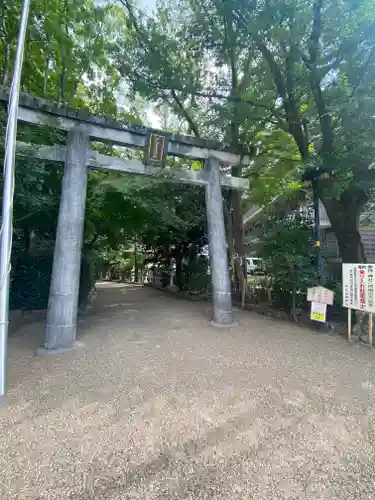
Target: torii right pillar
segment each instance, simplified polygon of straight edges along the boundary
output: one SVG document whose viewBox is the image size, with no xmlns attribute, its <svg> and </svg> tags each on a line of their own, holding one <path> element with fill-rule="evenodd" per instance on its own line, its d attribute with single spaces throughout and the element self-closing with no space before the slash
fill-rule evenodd
<svg viewBox="0 0 375 500">
<path fill-rule="evenodd" d="M 219 161 L 213 157 L 207 159 L 205 166 L 208 181 L 205 187 L 206 208 L 208 228 L 209 250 L 212 285 L 213 315 L 212 325 L 222 327 L 229 327 L 233 325 L 233 316 L 231 290 L 226 242 L 223 208 L 223 202 L 221 190 Z"/>
</svg>

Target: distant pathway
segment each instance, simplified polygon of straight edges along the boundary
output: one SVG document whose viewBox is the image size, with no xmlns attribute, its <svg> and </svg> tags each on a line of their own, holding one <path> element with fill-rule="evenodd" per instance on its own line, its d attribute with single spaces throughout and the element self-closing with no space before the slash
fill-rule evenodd
<svg viewBox="0 0 375 500">
<path fill-rule="evenodd" d="M 209 500 L 335 499 L 346 500 L 375 498 L 374 409 L 375 397 L 375 356 L 365 348 L 347 345 L 343 339 L 311 331 L 254 314 L 236 311 L 238 326 L 228 330 L 217 330 L 209 325 L 209 304 L 185 302 L 153 290 L 132 286 L 100 285 L 97 297 L 89 314 L 80 319 L 80 338 L 84 346 L 57 358 L 39 358 L 32 355 L 42 338 L 43 324 L 25 325 L 10 341 L 10 389 L 7 407 L 0 408 L 0 498 L 6 500 L 165 500 L 174 499 Z"/>
</svg>

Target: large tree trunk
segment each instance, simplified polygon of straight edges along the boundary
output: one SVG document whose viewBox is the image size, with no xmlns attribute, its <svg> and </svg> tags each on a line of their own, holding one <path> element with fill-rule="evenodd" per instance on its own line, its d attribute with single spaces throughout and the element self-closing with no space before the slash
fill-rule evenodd
<svg viewBox="0 0 375 500">
<path fill-rule="evenodd" d="M 136 283 L 138 282 L 139 274 L 138 256 L 137 254 L 138 250 L 137 245 L 137 241 L 135 238 L 134 243 L 134 253 L 133 251 L 134 259 L 134 282 Z"/>
<path fill-rule="evenodd" d="M 236 274 L 234 268 L 234 256 L 235 252 L 234 247 L 233 226 L 232 213 L 232 204 L 231 193 L 232 192 L 228 191 L 229 196 L 228 198 L 224 198 L 223 202 L 226 230 L 227 243 L 228 259 L 232 267 L 232 272 L 231 276 L 232 288 L 233 288 L 236 282 Z"/>
<path fill-rule="evenodd" d="M 344 263 L 366 263 L 366 257 L 360 233 L 360 215 L 362 211 L 365 200 L 353 193 L 346 190 L 341 196 L 339 200 L 331 198 L 325 198 L 322 200 L 327 212 L 331 225 L 333 231 L 336 237 L 341 258 Z"/>
<path fill-rule="evenodd" d="M 175 263 L 175 285 L 179 288 L 181 288 L 182 284 L 182 264 L 183 256 L 182 252 L 180 248 L 176 248 L 174 253 Z"/>
<path fill-rule="evenodd" d="M 232 103 L 232 114 L 229 127 L 229 136 L 231 145 L 237 150 L 241 149 L 240 130 L 240 113 L 237 99 L 241 98 L 241 95 L 247 87 L 248 81 L 248 73 L 246 69 L 251 67 L 253 53 L 250 49 L 245 66 L 245 70 L 241 77 L 239 56 L 237 53 L 236 48 L 238 33 L 236 30 L 236 23 L 231 5 L 228 3 L 224 2 L 225 6 L 223 19 L 224 23 L 224 39 L 223 44 L 227 51 L 228 63 L 230 67 L 231 83 L 231 97 L 234 99 Z M 242 191 L 233 190 L 231 193 L 231 204 L 233 247 L 234 254 L 232 255 L 234 278 L 238 285 L 240 296 L 248 295 L 246 265 L 246 252 L 244 242 L 242 198 Z M 240 164 L 231 168 L 232 176 L 241 177 L 242 173 L 242 168 Z"/>
<path fill-rule="evenodd" d="M 33 230 L 29 229 L 25 229 L 24 232 L 24 244 L 25 252 L 26 254 L 30 254 L 33 248 L 33 245 L 35 237 L 35 233 Z"/>
<path fill-rule="evenodd" d="M 307 122 L 303 120 L 300 111 L 300 103 L 295 99 L 298 94 L 295 90 L 296 72 L 300 70 L 301 58 L 307 70 L 310 74 L 310 86 L 319 118 L 321 137 L 321 146 L 319 154 L 324 164 L 329 163 L 331 158 L 335 157 L 334 128 L 332 124 L 331 112 L 325 101 L 324 92 L 322 88 L 322 74 L 318 64 L 319 55 L 322 48 L 320 39 L 324 28 L 323 4 L 322 0 L 315 0 L 312 7 L 311 33 L 308 42 L 308 54 L 303 55 L 294 42 L 290 44 L 289 51 L 284 63 L 274 56 L 272 44 L 255 32 L 250 33 L 269 68 L 278 96 L 282 100 L 286 122 L 289 132 L 294 139 L 299 150 L 303 163 L 309 160 L 309 139 Z M 331 198 L 322 199 L 336 237 L 343 262 L 365 262 L 365 254 L 359 231 L 359 218 L 367 198 L 366 190 L 345 189 L 339 200 Z M 237 16 L 244 28 L 248 31 L 248 22 L 237 11 Z M 313 130 L 314 136 L 317 130 Z"/>
<path fill-rule="evenodd" d="M 239 191 L 232 191 L 231 203 L 232 207 L 232 224 L 233 246 L 233 262 L 235 278 L 235 282 L 237 283 L 239 292 L 243 293 L 243 289 L 244 285 L 246 290 L 246 251 L 244 241 L 243 219 L 242 200 L 242 193 Z"/>
<path fill-rule="evenodd" d="M 344 223 L 338 225 L 332 226 L 335 233 L 338 244 L 339 249 L 341 258 L 344 263 L 366 263 L 366 257 L 358 228 L 356 227 L 350 227 Z"/>
<path fill-rule="evenodd" d="M 360 216 L 362 209 L 361 203 L 356 202 L 356 196 L 346 190 L 341 196 L 340 200 L 331 199 L 323 200 L 333 230 L 336 237 L 341 258 L 343 263 L 366 263 L 366 256 L 359 229 Z M 368 342 L 368 333 L 367 314 L 362 311 L 355 311 L 354 316 L 354 323 L 352 331 L 353 335 L 358 335 L 360 339 Z M 366 200 L 362 197 L 362 203 Z"/>
</svg>

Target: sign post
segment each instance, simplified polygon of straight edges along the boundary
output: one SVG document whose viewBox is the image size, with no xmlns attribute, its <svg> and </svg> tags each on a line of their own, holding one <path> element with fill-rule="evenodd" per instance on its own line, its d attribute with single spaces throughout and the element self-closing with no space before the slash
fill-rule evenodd
<svg viewBox="0 0 375 500">
<path fill-rule="evenodd" d="M 369 341 L 371 351 L 372 349 L 373 341 L 372 343 L 373 335 L 373 318 L 372 313 L 369 313 Z"/>
<path fill-rule="evenodd" d="M 348 308 L 348 338 L 350 341 L 351 335 L 351 309 L 369 313 L 369 337 L 370 347 L 372 350 L 372 315 L 375 311 L 375 297 L 374 293 L 375 265 L 373 264 L 342 264 L 343 288 L 343 307 Z"/>
</svg>

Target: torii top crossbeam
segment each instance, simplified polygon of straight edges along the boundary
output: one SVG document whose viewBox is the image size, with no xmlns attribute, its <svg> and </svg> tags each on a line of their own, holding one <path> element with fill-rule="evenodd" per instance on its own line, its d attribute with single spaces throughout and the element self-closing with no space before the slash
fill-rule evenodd
<svg viewBox="0 0 375 500">
<path fill-rule="evenodd" d="M 81 129 L 93 140 L 141 149 L 145 146 L 146 138 L 151 129 L 138 125 L 133 125 L 102 116 L 91 115 L 85 110 L 71 108 L 59 105 L 47 100 L 26 94 L 20 94 L 18 119 L 22 122 L 34 124 L 49 125 L 68 131 L 79 123 Z M 172 156 L 185 157 L 196 159 L 205 159 L 213 157 L 228 165 L 249 164 L 249 156 L 245 154 L 240 154 L 231 148 L 223 148 L 221 144 L 217 142 L 204 140 L 191 136 L 168 134 L 168 154 Z M 0 101 L 7 102 L 9 91 L 0 89 Z"/>
</svg>

